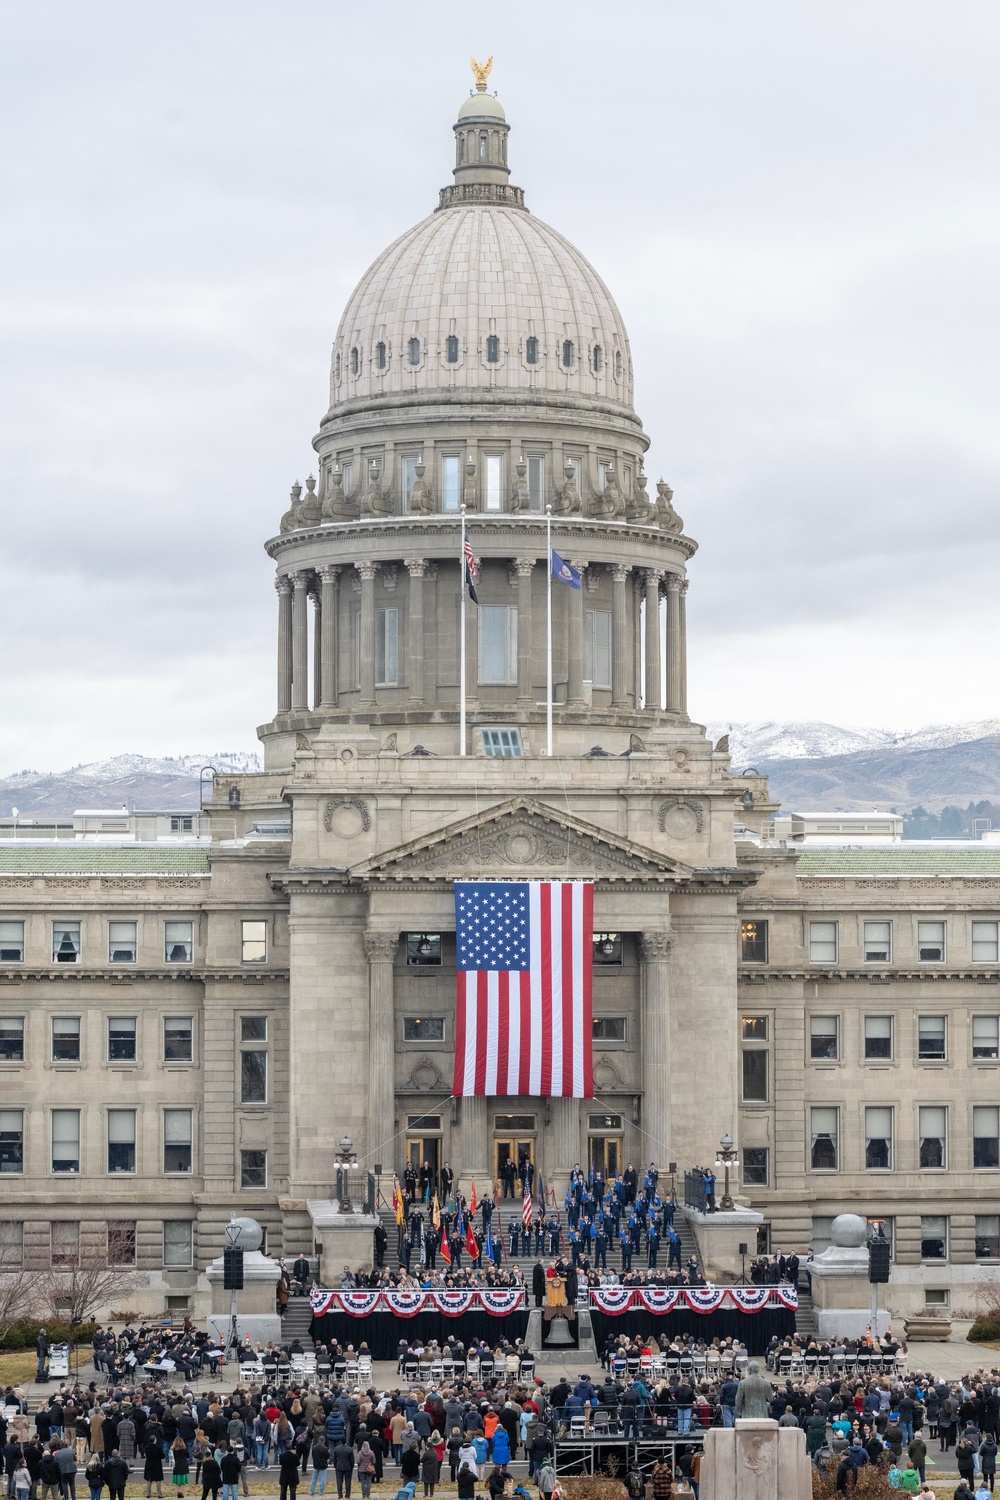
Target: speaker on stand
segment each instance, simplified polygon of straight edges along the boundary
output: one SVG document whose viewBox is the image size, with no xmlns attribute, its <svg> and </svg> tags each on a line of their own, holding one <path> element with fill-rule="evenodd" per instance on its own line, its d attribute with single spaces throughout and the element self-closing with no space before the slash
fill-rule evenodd
<svg viewBox="0 0 1000 1500">
<path fill-rule="evenodd" d="M 739 1242 L 738 1247 L 738 1252 L 741 1257 L 741 1274 L 733 1284 L 736 1285 L 748 1285 L 745 1269 L 745 1263 L 748 1252 L 748 1242 Z"/>
</svg>

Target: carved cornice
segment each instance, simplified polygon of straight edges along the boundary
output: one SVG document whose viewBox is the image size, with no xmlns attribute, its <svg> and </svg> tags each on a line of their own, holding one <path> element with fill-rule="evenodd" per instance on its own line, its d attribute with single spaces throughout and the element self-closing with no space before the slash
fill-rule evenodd
<svg viewBox="0 0 1000 1500">
<path fill-rule="evenodd" d="M 5 968 L 0 971 L 0 985 L 14 985 L 25 982 L 69 982 L 91 984 L 98 983 L 119 986 L 131 986 L 142 983 L 175 983 L 221 980 L 257 985 L 275 980 L 288 981 L 288 969 L 248 970 L 237 968 L 194 966 L 171 966 L 160 969 L 132 969 L 123 974 L 119 968 L 93 968 L 70 965 L 61 965 L 51 968 Z"/>
<path fill-rule="evenodd" d="M 982 971 L 965 968 L 944 970 L 912 969 L 826 968 L 821 966 L 776 968 L 763 965 L 759 968 L 741 964 L 738 968 L 738 982 L 742 984 L 761 984 L 769 982 L 802 982 L 819 980 L 827 983 L 860 982 L 874 986 L 883 986 L 896 982 L 908 984 L 925 984 L 929 981 L 940 982 L 973 982 L 977 984 L 1000 984 L 1000 969 Z"/>
</svg>

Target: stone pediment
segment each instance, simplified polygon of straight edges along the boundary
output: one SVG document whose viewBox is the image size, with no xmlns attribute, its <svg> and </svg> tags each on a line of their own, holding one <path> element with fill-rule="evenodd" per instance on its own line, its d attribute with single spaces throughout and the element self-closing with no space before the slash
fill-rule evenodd
<svg viewBox="0 0 1000 1500">
<path fill-rule="evenodd" d="M 349 872 L 353 879 L 383 881 L 467 878 L 587 879 L 674 881 L 692 876 L 691 867 L 530 798 L 517 798 L 360 863 Z"/>
</svg>

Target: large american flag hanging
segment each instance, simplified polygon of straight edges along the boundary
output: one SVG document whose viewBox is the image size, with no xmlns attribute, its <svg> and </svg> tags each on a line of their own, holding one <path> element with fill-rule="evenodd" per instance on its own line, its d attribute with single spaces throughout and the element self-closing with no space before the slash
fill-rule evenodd
<svg viewBox="0 0 1000 1500">
<path fill-rule="evenodd" d="M 455 1068 L 453 1090 L 455 1096 L 509 1096 L 592 1097 L 592 986 L 593 884 L 557 881 L 531 882 L 456 882 L 457 988 Z"/>
</svg>

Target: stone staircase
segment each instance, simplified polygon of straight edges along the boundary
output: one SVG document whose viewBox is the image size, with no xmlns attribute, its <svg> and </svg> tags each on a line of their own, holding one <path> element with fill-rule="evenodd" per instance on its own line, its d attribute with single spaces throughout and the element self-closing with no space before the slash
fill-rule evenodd
<svg viewBox="0 0 1000 1500">
<path fill-rule="evenodd" d="M 798 1289 L 798 1308 L 796 1314 L 796 1332 L 807 1339 L 814 1339 L 818 1337 L 818 1330 L 812 1298 L 810 1291 L 801 1283 Z"/>
<path fill-rule="evenodd" d="M 311 1319 L 311 1309 L 308 1297 L 290 1297 L 281 1321 L 281 1343 L 289 1343 L 297 1337 L 305 1349 L 313 1347 L 309 1331 Z"/>
</svg>

